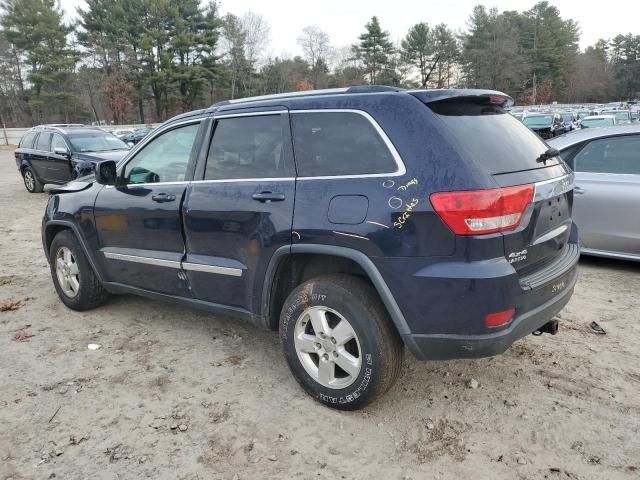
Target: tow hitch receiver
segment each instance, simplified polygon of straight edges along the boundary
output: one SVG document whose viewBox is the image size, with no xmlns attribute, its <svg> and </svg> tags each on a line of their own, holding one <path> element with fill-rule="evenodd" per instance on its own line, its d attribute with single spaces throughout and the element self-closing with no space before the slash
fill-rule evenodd
<svg viewBox="0 0 640 480">
<path fill-rule="evenodd" d="M 553 320 L 545 324 L 539 329 L 533 332 L 532 334 L 536 336 L 542 335 L 543 333 L 547 333 L 552 335 L 556 335 L 558 331 L 558 322 L 557 320 Z"/>
</svg>

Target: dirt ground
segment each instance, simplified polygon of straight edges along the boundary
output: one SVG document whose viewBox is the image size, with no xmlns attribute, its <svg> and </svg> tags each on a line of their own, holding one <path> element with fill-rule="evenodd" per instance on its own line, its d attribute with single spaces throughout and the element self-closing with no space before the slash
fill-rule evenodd
<svg viewBox="0 0 640 480">
<path fill-rule="evenodd" d="M 251 479 L 255 478 L 346 479 L 597 479 L 640 478 L 640 264 L 588 259 L 580 261 L 580 278 L 574 297 L 561 315 L 561 330 L 557 336 L 526 337 L 500 357 L 472 361 L 418 362 L 407 353 L 400 381 L 382 400 L 359 412 L 347 413 L 327 409 L 306 396 L 289 373 L 276 335 L 234 320 L 131 296 L 117 297 L 95 311 L 79 313 L 66 309 L 56 296 L 41 246 L 40 222 L 47 195 L 27 193 L 15 168 L 11 151 L 0 151 L 0 303 L 21 302 L 16 310 L 0 312 L 0 479 Z M 598 336 L 588 327 L 596 320 L 607 332 Z M 102 346 L 97 350 L 87 349 L 91 342 Z M 480 385 L 470 389 L 472 378 Z"/>
</svg>

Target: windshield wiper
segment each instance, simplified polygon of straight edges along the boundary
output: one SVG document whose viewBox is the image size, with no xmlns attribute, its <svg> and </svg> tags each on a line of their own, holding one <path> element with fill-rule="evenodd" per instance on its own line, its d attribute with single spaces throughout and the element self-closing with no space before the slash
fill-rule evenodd
<svg viewBox="0 0 640 480">
<path fill-rule="evenodd" d="M 546 165 L 546 161 L 553 157 L 560 155 L 560 151 L 552 147 L 550 147 L 547 151 L 541 154 L 536 160 L 536 162 L 540 163 L 544 163 L 544 165 Z"/>
</svg>

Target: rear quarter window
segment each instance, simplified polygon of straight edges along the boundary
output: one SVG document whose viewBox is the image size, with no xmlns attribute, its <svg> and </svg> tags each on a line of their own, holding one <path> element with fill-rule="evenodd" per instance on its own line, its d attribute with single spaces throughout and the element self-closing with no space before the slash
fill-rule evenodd
<svg viewBox="0 0 640 480">
<path fill-rule="evenodd" d="M 398 171 L 398 166 L 394 156 L 376 128 L 367 117 L 358 112 L 292 112 L 293 136 L 296 162 L 299 177 L 362 175 L 373 174 L 389 174 Z"/>
<path fill-rule="evenodd" d="M 33 145 L 36 134 L 35 132 L 28 132 L 28 133 L 24 135 L 20 142 L 19 147 L 29 149 L 33 148 Z"/>
</svg>

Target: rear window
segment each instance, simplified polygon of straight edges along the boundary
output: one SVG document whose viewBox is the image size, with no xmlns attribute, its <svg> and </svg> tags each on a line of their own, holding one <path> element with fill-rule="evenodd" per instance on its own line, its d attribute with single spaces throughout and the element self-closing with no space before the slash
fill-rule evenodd
<svg viewBox="0 0 640 480">
<path fill-rule="evenodd" d="M 541 168 L 545 167 L 543 163 L 536 162 L 537 158 L 548 149 L 547 145 L 533 132 L 499 106 L 457 101 L 458 102 L 435 102 L 427 105 L 437 115 L 443 125 L 443 133 L 448 139 L 452 147 L 464 157 L 473 160 L 484 167 L 489 173 L 498 174 Z M 545 161 L 547 167 L 561 163 L 556 157 Z"/>
<path fill-rule="evenodd" d="M 36 134 L 35 132 L 30 132 L 26 134 L 25 134 L 20 143 L 20 148 L 24 148 L 31 149 L 33 146 L 33 144 Z"/>
<path fill-rule="evenodd" d="M 334 176 L 393 173 L 399 168 L 391 152 L 374 126 L 368 118 L 356 112 L 292 112 L 294 145 L 298 175 L 303 177 Z"/>
</svg>

